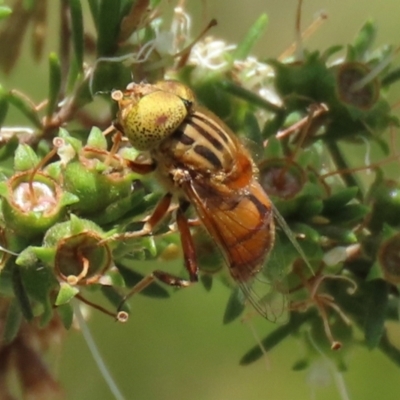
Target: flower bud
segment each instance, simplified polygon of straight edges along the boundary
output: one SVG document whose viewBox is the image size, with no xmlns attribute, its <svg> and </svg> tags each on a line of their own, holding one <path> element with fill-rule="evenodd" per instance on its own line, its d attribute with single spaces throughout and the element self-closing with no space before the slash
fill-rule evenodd
<svg viewBox="0 0 400 400">
<path fill-rule="evenodd" d="M 73 161 L 67 164 L 64 175 L 64 181 L 65 189 L 79 197 L 79 202 L 74 207 L 77 211 L 87 214 L 94 214 L 104 210 L 107 206 L 120 199 L 128 196 L 131 192 L 131 184 L 132 176 L 131 172 L 126 166 L 121 158 L 106 151 L 91 147 L 84 147 L 80 153 L 78 161 Z"/>
</svg>

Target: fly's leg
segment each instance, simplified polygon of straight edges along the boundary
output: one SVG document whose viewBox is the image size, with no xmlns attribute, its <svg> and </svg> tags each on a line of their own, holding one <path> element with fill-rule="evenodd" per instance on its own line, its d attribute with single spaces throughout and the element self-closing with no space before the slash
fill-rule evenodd
<svg viewBox="0 0 400 400">
<path fill-rule="evenodd" d="M 123 240 L 128 239 L 145 236 L 151 234 L 156 226 L 165 216 L 168 212 L 171 203 L 172 197 L 171 193 L 167 193 L 159 202 L 151 215 L 144 224 L 142 229 L 136 231 L 113 235 L 105 239 L 100 243 L 112 241 L 117 240 Z"/>
<path fill-rule="evenodd" d="M 110 148 L 109 157 L 110 159 L 117 153 L 120 147 L 122 141 L 127 140 L 123 135 L 122 130 L 113 125 L 112 125 L 102 132 L 104 136 L 112 133 L 113 135 L 112 140 L 113 144 L 111 150 Z M 125 160 L 128 166 L 132 171 L 137 173 L 143 175 L 153 172 L 156 168 L 156 163 L 153 161 L 149 163 L 142 163 L 135 161 Z"/>
<path fill-rule="evenodd" d="M 137 283 L 123 299 L 118 309 L 119 312 L 124 303 L 135 294 L 139 293 L 152 283 L 157 280 L 174 287 L 187 287 L 198 281 L 198 268 L 196 260 L 195 248 L 188 221 L 184 215 L 185 211 L 189 205 L 189 203 L 186 202 L 180 203 L 176 217 L 177 226 L 179 231 L 184 257 L 184 264 L 189 275 L 189 279 L 184 279 L 172 274 L 158 270 L 157 269 Z M 148 222 L 153 217 L 155 213 L 153 213 Z"/>
<path fill-rule="evenodd" d="M 180 236 L 184 258 L 184 264 L 189 276 L 189 280 L 180 278 L 168 273 L 157 270 L 153 272 L 154 277 L 163 282 L 171 286 L 182 287 L 186 287 L 198 281 L 198 266 L 197 266 L 195 249 L 192 236 L 190 230 L 190 226 L 188 221 L 184 214 L 185 211 L 190 204 L 186 202 L 182 202 L 179 206 L 176 217 L 177 226 Z"/>
<path fill-rule="evenodd" d="M 127 163 L 129 167 L 132 171 L 137 173 L 143 175 L 153 172 L 156 168 L 156 164 L 154 162 L 150 163 L 140 163 L 132 161 L 126 160 Z"/>
</svg>

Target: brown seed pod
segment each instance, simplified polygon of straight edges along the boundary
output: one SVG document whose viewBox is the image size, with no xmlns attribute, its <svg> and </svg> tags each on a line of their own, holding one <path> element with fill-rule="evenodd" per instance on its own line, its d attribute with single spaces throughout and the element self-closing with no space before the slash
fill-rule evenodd
<svg viewBox="0 0 400 400">
<path fill-rule="evenodd" d="M 368 67 L 365 64 L 354 62 L 341 64 L 336 73 L 336 87 L 338 96 L 340 100 L 347 104 L 363 110 L 368 110 L 375 104 L 379 96 L 379 92 L 380 86 L 377 79 L 372 79 L 359 87 L 358 83 L 362 82 L 361 80 L 367 76 L 370 71 Z"/>
<path fill-rule="evenodd" d="M 378 260 L 385 278 L 389 282 L 396 285 L 400 283 L 400 233 L 393 236 L 383 243 L 379 249 L 378 254 Z"/>
<path fill-rule="evenodd" d="M 295 197 L 299 193 L 300 193 L 306 181 L 305 171 L 297 164 L 291 160 L 275 158 L 265 161 L 259 166 L 260 170 L 260 184 L 269 195 L 278 197 L 282 199 L 290 199 Z"/>
</svg>

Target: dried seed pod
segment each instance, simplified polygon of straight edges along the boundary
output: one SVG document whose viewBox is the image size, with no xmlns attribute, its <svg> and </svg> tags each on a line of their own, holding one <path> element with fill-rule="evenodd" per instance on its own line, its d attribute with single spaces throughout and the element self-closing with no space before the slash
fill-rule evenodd
<svg viewBox="0 0 400 400">
<path fill-rule="evenodd" d="M 264 189 L 269 195 L 284 199 L 291 199 L 301 192 L 306 181 L 306 176 L 304 170 L 299 165 L 292 161 L 285 159 L 271 159 L 260 164 L 260 183 Z"/>
<path fill-rule="evenodd" d="M 363 110 L 369 110 L 376 102 L 378 100 L 380 87 L 377 79 L 371 79 L 370 81 L 360 85 L 357 83 L 363 83 L 361 80 L 367 76 L 370 70 L 365 64 L 354 62 L 350 62 L 339 65 L 336 74 L 336 88 L 339 99 L 347 104 Z"/>
<path fill-rule="evenodd" d="M 102 230 L 91 221 L 79 219 L 72 215 L 70 221 L 57 224 L 48 230 L 44 239 L 44 247 L 52 250 L 52 256 L 47 258 L 52 260 L 56 275 L 58 280 L 67 282 L 72 285 L 86 285 L 98 282 L 104 274 L 110 268 L 112 261 L 111 252 L 109 247 L 106 243 L 100 244 L 104 236 Z"/>
<path fill-rule="evenodd" d="M 378 251 L 378 261 L 384 276 L 385 280 L 397 286 L 400 282 L 400 233 L 396 233 L 388 239 L 383 242 L 380 247 Z"/>
<path fill-rule="evenodd" d="M 66 211 L 66 206 L 77 201 L 76 197 L 64 191 L 58 183 L 48 175 L 43 172 L 39 171 L 34 172 L 30 171 L 24 171 L 14 175 L 7 181 L 1 183 L 0 194 L 3 196 L 2 207 L 3 216 L 6 226 L 14 231 L 16 235 L 29 238 L 34 237 L 43 233 L 50 227 L 62 218 Z"/>
</svg>

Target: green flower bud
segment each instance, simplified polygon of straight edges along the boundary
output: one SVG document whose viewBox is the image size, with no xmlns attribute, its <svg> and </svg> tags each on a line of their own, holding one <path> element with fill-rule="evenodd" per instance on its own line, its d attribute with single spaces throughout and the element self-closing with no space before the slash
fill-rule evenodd
<svg viewBox="0 0 400 400">
<path fill-rule="evenodd" d="M 88 214 L 95 214 L 103 210 L 112 203 L 128 196 L 131 192 L 131 183 L 132 175 L 130 170 L 125 166 L 124 162 L 121 158 L 106 151 L 90 147 L 84 147 L 79 156 L 79 161 L 73 161 L 67 164 L 64 174 L 64 188 L 79 197 L 79 203 L 74 206 L 77 211 Z"/>
</svg>

